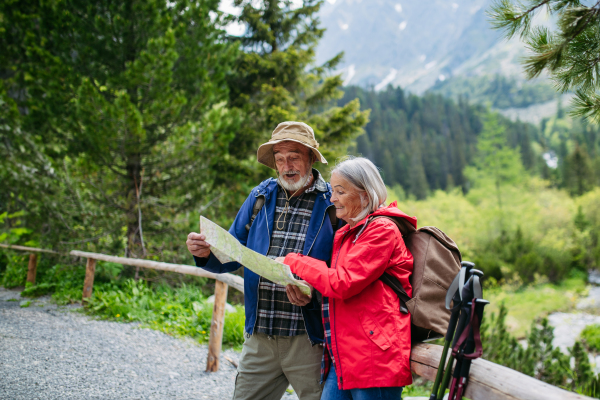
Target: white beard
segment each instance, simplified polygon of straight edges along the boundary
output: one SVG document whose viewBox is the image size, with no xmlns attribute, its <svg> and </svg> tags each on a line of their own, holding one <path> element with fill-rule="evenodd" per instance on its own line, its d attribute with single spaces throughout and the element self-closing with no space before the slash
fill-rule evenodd
<svg viewBox="0 0 600 400">
<path fill-rule="evenodd" d="M 288 191 L 293 193 L 293 194 L 305 186 L 309 180 L 312 174 L 310 169 L 304 176 L 300 174 L 300 178 L 297 182 L 293 183 L 286 180 L 280 175 L 278 178 L 278 181 L 282 187 L 283 187 Z"/>
</svg>

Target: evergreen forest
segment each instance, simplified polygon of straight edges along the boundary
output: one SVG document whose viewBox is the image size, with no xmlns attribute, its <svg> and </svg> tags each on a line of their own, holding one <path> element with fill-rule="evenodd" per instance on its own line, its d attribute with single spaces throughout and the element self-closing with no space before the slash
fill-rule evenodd
<svg viewBox="0 0 600 400">
<path fill-rule="evenodd" d="M 354 98 L 359 98 L 363 108 L 370 109 L 370 120 L 365 129 L 366 133 L 357 138 L 355 147 L 350 149 L 374 161 L 382 171 L 386 184 L 399 185 L 405 194 L 422 200 L 435 190 L 449 190 L 459 186 L 466 194 L 473 183 L 464 175 L 465 167 L 473 164 L 477 155 L 477 144 L 484 126 L 484 120 L 492 113 L 486 107 L 472 102 L 461 96 L 455 101 L 434 92 L 419 96 L 404 92 L 401 88 L 389 86 L 385 91 L 377 92 L 356 87 L 347 88 L 339 104 L 344 104 Z M 598 126 L 580 119 L 566 118 L 564 110 L 560 109 L 555 117 L 543 119 L 541 126 L 516 121 L 497 115 L 496 122 L 502 129 L 507 146 L 518 151 L 522 165 L 529 174 L 547 179 L 553 187 L 563 188 L 575 195 L 581 195 L 600 184 L 600 130 Z M 535 97 L 537 102 L 545 101 L 545 96 Z"/>
</svg>

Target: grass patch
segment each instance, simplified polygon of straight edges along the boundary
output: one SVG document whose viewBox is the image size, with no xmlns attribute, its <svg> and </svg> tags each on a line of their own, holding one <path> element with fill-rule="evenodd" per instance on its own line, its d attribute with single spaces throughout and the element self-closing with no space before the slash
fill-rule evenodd
<svg viewBox="0 0 600 400">
<path fill-rule="evenodd" d="M 552 312 L 563 311 L 568 311 L 574 308 L 579 298 L 586 293 L 586 283 L 584 277 L 572 277 L 558 284 L 540 283 L 523 286 L 512 284 L 507 284 L 484 290 L 484 297 L 492 303 L 486 309 L 486 314 L 493 312 L 498 314 L 501 302 L 505 304 L 508 310 L 506 324 L 509 332 L 518 338 L 523 338 L 533 322 L 537 319 L 545 317 Z"/>
<path fill-rule="evenodd" d="M 413 382 L 411 385 L 405 386 L 402 392 L 402 398 L 409 397 L 429 397 L 431 393 L 433 386 L 433 382 L 423 379 L 413 373 Z"/>
</svg>

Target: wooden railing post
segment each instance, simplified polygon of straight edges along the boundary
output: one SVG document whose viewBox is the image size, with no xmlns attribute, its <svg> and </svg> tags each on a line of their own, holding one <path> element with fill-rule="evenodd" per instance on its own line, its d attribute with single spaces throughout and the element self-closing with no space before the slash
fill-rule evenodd
<svg viewBox="0 0 600 400">
<path fill-rule="evenodd" d="M 224 322 L 228 285 L 218 280 L 215 283 L 215 293 L 213 313 L 211 324 L 208 349 L 207 366 L 206 372 L 214 372 L 218 371 L 219 365 L 219 360 L 222 344 Z"/>
<path fill-rule="evenodd" d="M 36 278 L 37 262 L 37 256 L 35 253 L 31 253 L 29 257 L 28 271 L 27 278 L 27 282 L 33 285 L 35 285 Z"/>
<path fill-rule="evenodd" d="M 96 263 L 96 260 L 91 258 L 87 258 L 86 268 L 86 272 L 85 277 L 83 290 L 82 301 L 83 302 L 90 298 L 92 294 L 93 288 L 94 279 Z"/>
</svg>

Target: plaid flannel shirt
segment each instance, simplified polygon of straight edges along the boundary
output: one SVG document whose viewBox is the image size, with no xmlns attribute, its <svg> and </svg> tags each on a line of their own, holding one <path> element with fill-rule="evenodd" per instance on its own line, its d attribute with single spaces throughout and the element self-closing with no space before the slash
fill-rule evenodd
<svg viewBox="0 0 600 400">
<path fill-rule="evenodd" d="M 287 198 L 284 189 L 279 185 L 277 195 L 276 208 L 270 246 L 267 256 L 272 259 L 283 257 L 292 252 L 302 254 L 304 247 L 305 239 L 308 229 L 317 192 L 327 192 L 327 185 L 317 170 L 313 169 L 314 182 L 302 195 L 290 199 L 287 215 L 284 211 Z M 293 336 L 306 333 L 305 325 L 300 307 L 290 303 L 287 297 L 285 286 L 276 284 L 262 277 L 259 284 L 257 318 L 254 330 L 268 335 Z M 278 229 L 277 221 L 282 229 Z"/>
</svg>

